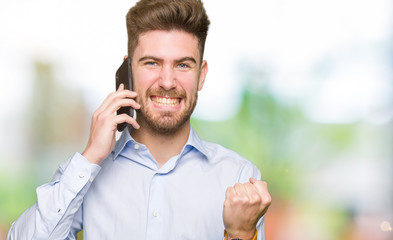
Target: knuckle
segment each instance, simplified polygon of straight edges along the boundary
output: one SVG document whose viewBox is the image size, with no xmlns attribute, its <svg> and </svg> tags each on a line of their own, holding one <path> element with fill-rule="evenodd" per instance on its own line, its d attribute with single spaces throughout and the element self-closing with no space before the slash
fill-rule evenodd
<svg viewBox="0 0 393 240">
<path fill-rule="evenodd" d="M 230 206 L 230 201 L 227 199 L 225 199 L 224 201 L 224 205 L 223 203 L 224 207 L 226 207 Z"/>
<path fill-rule="evenodd" d="M 108 96 L 109 98 L 113 98 L 115 96 L 116 92 L 111 92 Z"/>
<path fill-rule="evenodd" d="M 115 92 L 110 92 L 112 93 L 109 93 L 106 99 L 106 101 L 110 101 L 114 98 L 115 94 Z"/>
<path fill-rule="evenodd" d="M 263 201 L 265 204 L 270 205 L 272 201 L 272 199 L 270 195 L 269 194 L 265 196 L 264 195 Z"/>
<path fill-rule="evenodd" d="M 104 121 L 102 120 L 105 119 L 104 115 L 101 113 L 99 113 L 95 115 L 95 118 L 96 120 L 102 122 L 100 121 Z"/>
<path fill-rule="evenodd" d="M 262 199 L 260 195 L 255 193 L 253 194 L 252 194 L 250 198 L 251 204 L 258 204 L 262 202 Z"/>
<path fill-rule="evenodd" d="M 107 123 L 111 121 L 111 117 L 104 114 L 98 114 L 96 117 L 96 121 L 100 124 L 106 125 Z"/>
<path fill-rule="evenodd" d="M 96 111 L 93 115 L 93 120 L 97 121 L 101 121 L 102 117 L 102 112 Z"/>
<path fill-rule="evenodd" d="M 234 204 L 238 204 L 242 203 L 242 199 L 241 198 L 237 196 L 233 196 L 231 199 L 231 202 Z"/>
<path fill-rule="evenodd" d="M 250 198 L 246 195 L 242 196 L 241 200 L 242 198 L 242 203 L 245 203 L 249 204 L 250 202 Z"/>
<path fill-rule="evenodd" d="M 242 205 L 245 204 L 249 204 L 250 200 L 248 196 L 246 195 L 242 195 L 244 196 L 237 196 L 233 198 L 233 202 L 236 204 Z"/>
<path fill-rule="evenodd" d="M 117 99 L 115 102 L 116 106 L 119 106 L 119 108 L 122 107 L 124 107 L 128 105 L 127 103 L 128 103 L 127 99 Z"/>
<path fill-rule="evenodd" d="M 248 188 L 252 188 L 253 186 L 254 185 L 249 182 L 247 182 L 243 184 L 244 186 L 244 187 Z"/>
</svg>

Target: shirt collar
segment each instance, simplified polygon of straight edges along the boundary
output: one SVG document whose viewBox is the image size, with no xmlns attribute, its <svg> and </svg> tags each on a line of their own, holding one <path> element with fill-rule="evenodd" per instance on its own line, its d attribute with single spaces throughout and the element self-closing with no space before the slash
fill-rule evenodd
<svg viewBox="0 0 393 240">
<path fill-rule="evenodd" d="M 208 159 L 211 157 L 208 150 L 207 150 L 203 140 L 201 140 L 195 131 L 191 126 L 190 129 L 189 137 L 183 149 L 183 152 L 186 147 L 186 146 L 190 146 L 194 148 L 200 152 Z M 115 146 L 113 151 L 114 153 L 114 159 L 118 158 L 117 157 L 127 144 L 128 142 L 132 142 L 134 144 L 138 143 L 131 137 L 131 136 L 128 130 L 126 129 L 127 130 L 123 131 Z"/>
<path fill-rule="evenodd" d="M 136 143 L 136 142 L 131 136 L 128 130 L 128 128 L 126 128 L 122 133 L 115 146 L 113 151 L 114 153 L 114 159 L 118 158 L 117 157 L 127 144 L 127 143 L 131 141 L 131 142 Z"/>
<path fill-rule="evenodd" d="M 194 148 L 200 152 L 208 159 L 211 157 L 208 150 L 206 148 L 204 141 L 199 138 L 199 137 L 193 128 L 191 126 L 189 137 L 187 141 L 186 146 L 190 146 Z"/>
</svg>

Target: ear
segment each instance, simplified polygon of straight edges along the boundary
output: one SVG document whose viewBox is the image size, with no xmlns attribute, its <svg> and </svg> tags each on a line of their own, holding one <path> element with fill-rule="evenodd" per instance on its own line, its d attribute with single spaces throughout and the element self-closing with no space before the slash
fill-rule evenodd
<svg viewBox="0 0 393 240">
<path fill-rule="evenodd" d="M 203 60 L 202 64 L 201 65 L 199 80 L 198 85 L 198 91 L 202 90 L 208 70 L 208 65 L 206 60 Z"/>
<path fill-rule="evenodd" d="M 128 55 L 125 55 L 123 61 L 125 61 L 127 59 Z"/>
</svg>

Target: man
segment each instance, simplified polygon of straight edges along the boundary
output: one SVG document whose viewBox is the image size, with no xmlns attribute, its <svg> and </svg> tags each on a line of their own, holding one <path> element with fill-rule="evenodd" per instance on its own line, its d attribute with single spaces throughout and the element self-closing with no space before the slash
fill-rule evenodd
<svg viewBox="0 0 393 240">
<path fill-rule="evenodd" d="M 260 172 L 254 165 L 234 152 L 212 143 L 201 141 L 190 126 L 190 116 L 196 104 L 198 91 L 202 89 L 208 69 L 206 61 L 202 60 L 209 22 L 201 0 L 141 0 L 127 13 L 128 53 L 132 60 L 134 91 L 125 90 L 122 85 L 107 97 L 93 116 L 88 144 L 82 154 L 77 153 L 58 168 L 52 182 L 37 188 L 37 203 L 26 211 L 11 227 L 8 239 L 76 239 L 76 233 L 83 229 L 84 239 L 204 239 L 264 239 L 264 215 L 271 201 L 266 184 L 260 180 Z M 136 119 L 126 115 L 114 115 L 120 107 L 133 107 L 137 113 Z M 124 121 L 131 127 L 124 131 L 119 140 L 115 141 L 116 126 Z"/>
</svg>

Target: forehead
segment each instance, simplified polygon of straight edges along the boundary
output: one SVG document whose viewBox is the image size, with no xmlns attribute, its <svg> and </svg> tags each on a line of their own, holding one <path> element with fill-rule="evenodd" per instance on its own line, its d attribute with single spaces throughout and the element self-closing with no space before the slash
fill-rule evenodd
<svg viewBox="0 0 393 240">
<path fill-rule="evenodd" d="M 133 58 L 138 58 L 145 56 L 152 56 L 170 60 L 171 59 L 176 59 L 186 57 L 192 57 L 196 59 L 194 60 L 200 61 L 200 55 L 198 45 L 198 41 L 197 37 L 192 34 L 183 31 L 175 30 L 166 31 L 162 30 L 155 30 L 151 31 L 145 32 L 139 36 L 138 43 L 135 49 Z"/>
</svg>

